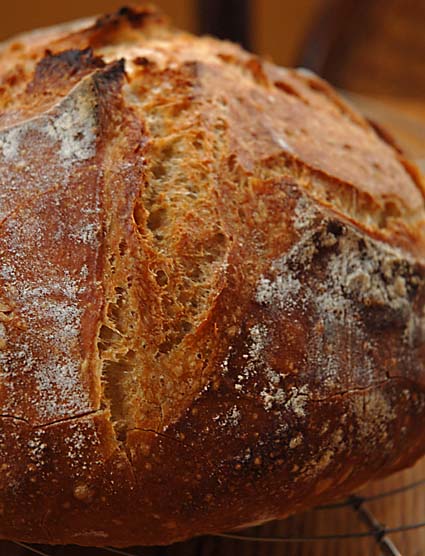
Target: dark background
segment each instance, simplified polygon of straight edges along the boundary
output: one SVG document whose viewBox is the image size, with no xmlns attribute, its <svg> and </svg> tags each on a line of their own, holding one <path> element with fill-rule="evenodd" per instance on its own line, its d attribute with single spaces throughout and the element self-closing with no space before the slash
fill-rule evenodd
<svg viewBox="0 0 425 556">
<path fill-rule="evenodd" d="M 253 27 L 251 31 L 253 38 L 253 48 L 258 52 L 272 55 L 280 64 L 292 64 L 306 31 L 315 17 L 322 0 L 252 0 L 241 3 L 251 6 Z M 2 0 L 1 5 L 0 30 L 0 39 L 24 30 L 113 10 L 125 4 L 147 3 L 128 0 L 73 0 L 69 1 L 51 0 L 23 0 L 16 2 Z M 200 28 L 199 5 L 204 4 L 196 0 L 158 0 L 147 2 L 158 6 L 168 13 L 177 25 L 191 31 L 199 32 Z M 232 1 L 213 0 L 210 4 L 232 4 Z"/>
<path fill-rule="evenodd" d="M 243 43 L 255 52 L 269 57 L 281 65 L 303 65 L 313 69 L 341 88 L 365 94 L 425 100 L 425 0 L 156 0 L 156 4 L 171 16 L 176 25 L 194 32 L 209 32 L 234 39 Z M 69 2 L 54 0 L 24 0 L 13 2 L 1 2 L 0 40 L 21 31 L 118 9 L 126 0 L 74 0 Z"/>
</svg>

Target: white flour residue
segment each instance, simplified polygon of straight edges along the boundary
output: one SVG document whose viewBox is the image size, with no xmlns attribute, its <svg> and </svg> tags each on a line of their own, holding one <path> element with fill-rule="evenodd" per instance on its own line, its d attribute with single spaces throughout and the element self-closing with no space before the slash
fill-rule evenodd
<svg viewBox="0 0 425 556">
<path fill-rule="evenodd" d="M 284 407 L 292 412 L 299 417 L 304 416 L 304 408 L 308 400 L 308 389 L 305 385 L 301 388 L 292 387 L 286 390 L 282 384 L 282 380 L 287 376 L 283 373 L 272 369 L 266 360 L 266 349 L 272 340 L 270 332 L 267 326 L 262 322 L 251 327 L 249 333 L 250 343 L 246 357 L 246 364 L 241 372 L 238 376 L 238 380 L 234 387 L 237 391 L 242 392 L 247 381 L 257 377 L 254 387 L 259 382 L 266 382 L 259 393 L 261 399 L 266 410 L 276 409 L 280 407 Z"/>
<path fill-rule="evenodd" d="M 2 348 L 4 343 L 6 339 L 6 329 L 4 324 L 0 321 L 0 349 Z"/>
<path fill-rule="evenodd" d="M 11 129 L 4 132 L 0 138 L 0 147 L 2 151 L 5 161 L 9 162 L 17 159 L 20 151 L 20 146 L 22 138 L 23 132 L 21 127 L 16 127 Z"/>
<path fill-rule="evenodd" d="M 293 412 L 298 417 L 305 417 L 305 407 L 309 399 L 309 388 L 305 385 L 300 388 L 292 387 L 287 390 L 283 388 L 277 387 L 274 383 L 269 383 L 260 393 L 265 409 L 269 410 L 285 408 Z"/>
<path fill-rule="evenodd" d="M 308 349 L 306 353 L 307 367 L 321 374 L 324 384 L 333 387 L 342 370 L 338 354 L 348 349 L 348 364 L 357 366 L 357 376 L 373 377 L 374 363 L 369 351 L 364 349 L 365 343 L 373 341 L 364 329 L 362 311 L 370 307 L 383 307 L 406 323 L 406 335 L 412 338 L 412 323 L 425 334 L 425 319 L 420 319 L 414 314 L 408 292 L 416 278 L 410 273 L 408 255 L 391 246 L 361 236 L 347 226 L 328 226 L 327 220 L 318 221 L 317 215 L 304 201 L 297 204 L 299 213 L 294 220 L 302 234 L 300 238 L 287 253 L 271 264 L 270 275 L 260 277 L 255 294 L 256 303 L 269 307 L 271 311 L 281 311 L 290 318 L 311 320 L 311 316 L 316 316 L 317 329 L 311 327 Z M 270 404 L 271 393 L 264 392 L 265 403 Z M 349 341 L 349 349 L 344 342 L 347 337 Z M 350 357 L 350 353 L 356 353 L 355 357 Z"/>
<path fill-rule="evenodd" d="M 38 335 L 50 343 L 54 342 L 58 349 L 66 348 L 68 342 L 74 342 L 79 333 L 80 319 L 82 311 L 78 304 L 78 299 L 80 286 L 79 282 L 70 276 L 68 271 L 60 269 L 53 269 L 50 265 L 46 264 L 50 271 L 40 278 L 40 283 L 29 283 L 23 279 L 14 283 L 14 293 L 17 303 L 25 309 L 26 320 L 34 329 L 38 329 Z M 41 316 L 45 322 L 45 326 L 37 328 L 37 324 Z M 54 335 L 52 336 L 50 330 L 54 330 Z M 56 275 L 56 280 L 52 277 Z"/>
<path fill-rule="evenodd" d="M 18 275 L 12 286 L 16 305 L 24 308 L 25 322 L 31 333 L 23 335 L 19 347 L 15 344 L 15 350 L 10 353 L 0 353 L 0 362 L 3 373 L 12 377 L 19 368 L 19 373 L 30 373 L 35 383 L 36 390 L 39 394 L 37 398 L 37 411 L 46 418 L 65 415 L 74 410 L 76 404 L 83 410 L 87 408 L 90 400 L 79 379 L 80 373 L 80 362 L 77 353 L 82 311 L 78 303 L 79 283 L 60 268 L 56 270 L 56 281 L 52 276 L 52 267 L 39 283 L 30 283 L 24 279 L 20 280 Z M 41 361 L 39 353 L 45 351 Z M 9 411 L 14 411 L 12 406 Z"/>
<path fill-rule="evenodd" d="M 60 112 L 59 116 L 50 118 L 43 131 L 55 142 L 59 143 L 60 147 L 60 157 L 65 167 L 67 168 L 75 163 L 90 159 L 95 155 L 95 131 L 96 123 L 92 98 L 93 94 L 89 82 L 83 82 L 63 101 L 60 107 Z"/>
<path fill-rule="evenodd" d="M 98 224 L 94 223 L 87 223 L 69 234 L 69 237 L 80 243 L 94 247 L 98 241 L 98 236 L 100 229 Z"/>
<path fill-rule="evenodd" d="M 261 277 L 256 290 L 256 299 L 258 303 L 268 305 L 275 305 L 280 309 L 284 309 L 288 310 L 294 308 L 297 294 L 301 288 L 301 282 L 296 278 L 290 275 L 288 276 L 282 276 L 278 275 L 274 281 L 267 278 Z"/>
<path fill-rule="evenodd" d="M 96 428 L 92 421 L 87 420 L 70 425 L 70 435 L 65 438 L 64 442 L 67 448 L 67 455 L 70 461 L 75 465 L 79 472 L 85 471 L 89 466 L 89 465 L 86 459 L 88 453 L 92 459 L 99 444 Z"/>
<path fill-rule="evenodd" d="M 258 362 L 265 348 L 270 341 L 268 328 L 263 324 L 258 324 L 253 326 L 250 330 L 251 345 L 250 345 L 248 353 L 252 363 Z"/>
<path fill-rule="evenodd" d="M 23 122 L 2 132 L 0 136 L 0 149 L 4 158 L 5 162 L 17 162 L 24 159 L 26 153 L 22 151 L 23 143 L 27 141 L 38 142 L 56 149 L 59 144 L 59 158 L 64 168 L 68 169 L 74 163 L 90 159 L 95 153 L 95 130 L 96 124 L 92 99 L 93 93 L 88 82 L 82 81 L 61 103 L 46 114 Z"/>
<path fill-rule="evenodd" d="M 239 410 L 235 404 L 223 415 L 219 414 L 213 417 L 213 421 L 217 422 L 221 427 L 236 427 L 239 423 L 241 418 L 241 414 Z"/>
<path fill-rule="evenodd" d="M 4 321 L 5 338 L 0 338 L 0 358 L 2 383 L 9 393 L 4 410 L 12 416 L 18 410 L 26 412 L 34 399 L 39 422 L 47 422 L 90 410 L 89 390 L 82 377 L 82 357 L 80 339 L 84 309 L 83 296 L 87 294 L 88 262 L 97 256 L 99 244 L 99 200 L 95 191 L 89 191 L 80 211 L 71 206 L 68 191 L 73 182 L 70 178 L 78 172 L 76 165 L 95 157 L 97 142 L 96 94 L 90 76 L 71 90 L 66 98 L 41 115 L 0 132 L 0 218 L 4 230 L 0 244 L 0 278 L 3 282 L 5 300 L 12 305 L 11 328 L 14 334 L 13 347 L 7 341 L 9 323 Z M 62 262 L 57 255 L 62 245 L 68 247 L 70 239 L 75 243 L 75 253 L 64 252 Z M 21 400 L 15 383 L 19 380 L 26 384 Z"/>
<path fill-rule="evenodd" d="M 33 118 L 18 123 L 13 126 L 0 131 L 0 222 L 14 211 L 17 203 L 32 202 L 35 197 L 53 188 L 67 188 L 76 165 L 92 158 L 96 154 L 98 126 L 96 112 L 96 100 L 91 81 L 87 78 L 73 89 L 63 101 L 44 113 Z"/>
<path fill-rule="evenodd" d="M 296 416 L 301 417 L 305 417 L 305 407 L 309 399 L 309 389 L 307 385 L 305 385 L 300 388 L 293 387 L 291 388 L 288 402 L 285 404 L 287 408 L 291 409 Z"/>
<path fill-rule="evenodd" d="M 21 376 L 29 384 L 23 395 L 23 406 L 31 405 L 31 400 L 37 400 L 37 414 L 44 423 L 78 412 L 88 411 L 91 407 L 89 394 L 82 381 L 80 336 L 84 309 L 81 300 L 86 291 L 88 268 L 87 264 L 82 264 L 79 273 L 77 269 L 68 269 L 55 261 L 34 257 L 34 253 L 45 253 L 44 242 L 45 226 L 34 210 L 25 227 L 19 226 L 19 220 L 8 219 L 3 227 L 5 233 L 2 242 L 5 255 L 0 266 L 0 276 L 4 283 L 5 293 L 12 306 L 11 326 L 19 332 L 9 347 L 6 337 L 4 349 L 0 351 L 0 361 L 3 384 L 9 393 L 4 409 L 11 415 L 15 415 L 18 393 L 15 389 L 16 376 Z M 7 337 L 8 321 L 4 325 Z"/>
<path fill-rule="evenodd" d="M 281 380 L 285 375 L 279 374 L 271 368 L 267 367 L 264 372 L 265 377 L 267 381 L 267 386 L 263 388 L 260 393 L 265 409 L 269 410 L 270 409 L 277 404 L 280 405 L 284 403 L 287 399 L 287 394 L 285 390 L 280 387 Z"/>
<path fill-rule="evenodd" d="M 237 376 L 238 380 L 234 388 L 239 391 L 243 391 L 243 383 L 248 380 L 249 380 L 252 375 L 265 366 L 263 355 L 264 350 L 270 341 L 268 327 L 263 324 L 257 324 L 252 326 L 249 332 L 249 343 L 248 352 L 243 355 L 243 358 L 246 359 L 246 363 L 241 373 Z"/>
<path fill-rule="evenodd" d="M 48 446 L 44 439 L 45 435 L 44 431 L 39 430 L 35 430 L 31 438 L 27 443 L 28 450 L 31 461 L 31 463 L 37 467 L 42 467 L 45 463 L 44 457 L 48 454 L 46 453 Z"/>
<path fill-rule="evenodd" d="M 312 205 L 311 201 L 307 197 L 301 196 L 298 200 L 295 206 L 294 211 L 293 225 L 295 230 L 302 232 L 306 230 L 311 230 L 311 229 L 318 218 L 318 212 Z"/>
<path fill-rule="evenodd" d="M 220 365 L 223 375 L 228 373 L 229 369 L 229 364 L 230 358 L 232 354 L 232 348 L 231 344 L 228 348 L 227 353 L 222 362 Z"/>
</svg>

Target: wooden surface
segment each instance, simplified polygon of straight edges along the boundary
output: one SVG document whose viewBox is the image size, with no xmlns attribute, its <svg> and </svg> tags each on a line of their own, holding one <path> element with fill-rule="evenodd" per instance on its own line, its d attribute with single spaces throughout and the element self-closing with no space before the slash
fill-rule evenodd
<svg viewBox="0 0 425 556">
<path fill-rule="evenodd" d="M 379 556 L 383 553 L 374 540 L 369 538 L 351 540 L 325 541 L 308 543 L 276 544 L 230 540 L 218 537 L 206 537 L 164 548 L 132 548 L 122 552 L 142 556 Z M 377 99 L 348 95 L 351 101 L 359 106 L 368 115 L 387 127 L 409 153 L 416 158 L 425 161 L 425 104 L 403 100 Z M 301 536 L 363 532 L 368 530 L 351 507 L 337 509 L 317 510 L 296 516 L 284 521 L 272 523 L 240 533 L 258 536 Z M 366 503 L 365 507 L 382 523 L 389 527 L 393 527 L 425 521 L 425 482 L 415 488 Z M 413 468 L 365 487 L 359 494 L 363 496 L 369 496 L 411 484 L 425 479 L 425 458 Z M 403 556 L 425 556 L 425 527 L 414 530 L 391 534 L 390 538 Z M 51 556 L 107 556 L 108 552 L 102 549 L 86 549 L 74 547 L 38 547 L 42 552 Z M 27 556 L 30 552 L 18 546 L 5 542 L 0 542 L 0 556 Z"/>
</svg>

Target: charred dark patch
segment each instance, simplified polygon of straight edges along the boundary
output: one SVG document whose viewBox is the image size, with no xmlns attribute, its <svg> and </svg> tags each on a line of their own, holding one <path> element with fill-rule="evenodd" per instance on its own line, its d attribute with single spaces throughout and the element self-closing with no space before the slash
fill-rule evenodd
<svg viewBox="0 0 425 556">
<path fill-rule="evenodd" d="M 140 66 L 145 67 L 149 65 L 150 63 L 149 59 L 147 57 L 143 57 L 137 56 L 139 57 L 134 58 L 133 61 L 134 64 Z"/>
<path fill-rule="evenodd" d="M 369 305 L 364 305 L 360 310 L 363 322 L 367 329 L 371 330 L 371 334 L 382 333 L 387 330 L 394 332 L 398 331 L 399 334 L 405 330 L 411 313 L 407 304 L 396 307 L 392 307 L 387 304 L 383 305 L 376 302 Z"/>
<path fill-rule="evenodd" d="M 99 96 L 102 97 L 108 94 L 117 94 L 120 92 L 124 76 L 125 76 L 125 61 L 123 58 L 112 63 L 105 67 L 104 71 L 95 74 L 94 79 L 94 83 Z"/>
<path fill-rule="evenodd" d="M 138 9 L 130 7 L 124 6 L 114 13 L 103 16 L 96 21 L 95 26 L 98 29 L 107 30 L 111 28 L 117 27 L 125 21 L 135 28 L 141 28 L 146 24 L 152 22 L 158 22 L 156 23 L 164 22 L 164 17 L 155 9 L 151 7 L 145 7 Z"/>
<path fill-rule="evenodd" d="M 335 220 L 332 220 L 328 222 L 327 227 L 327 232 L 331 234 L 336 237 L 339 237 L 343 235 L 345 231 L 344 226 L 339 222 Z"/>
<path fill-rule="evenodd" d="M 28 92 L 33 93 L 47 93 L 59 89 L 67 88 L 80 80 L 85 75 L 95 70 L 105 68 L 105 63 L 101 58 L 94 55 L 91 48 L 82 50 L 71 49 L 55 54 L 47 50 L 45 57 L 37 64 L 33 80 L 28 87 Z"/>
<path fill-rule="evenodd" d="M 97 104 L 98 117 L 100 121 L 109 121 L 111 112 L 111 104 L 115 107 L 113 111 L 117 114 L 122 114 L 124 110 L 122 103 L 122 96 L 121 92 L 125 73 L 125 61 L 122 59 L 107 65 L 102 71 L 97 72 L 92 76 L 96 97 L 102 101 Z"/>
</svg>

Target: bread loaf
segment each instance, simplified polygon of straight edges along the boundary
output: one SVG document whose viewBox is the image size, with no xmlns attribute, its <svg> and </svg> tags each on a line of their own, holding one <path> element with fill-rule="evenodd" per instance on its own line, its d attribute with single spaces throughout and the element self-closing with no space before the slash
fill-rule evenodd
<svg viewBox="0 0 425 556">
<path fill-rule="evenodd" d="M 425 282 L 424 186 L 416 170 L 387 136 L 346 105 L 327 84 L 307 71 L 283 69 L 247 53 L 234 44 L 175 31 L 154 9 L 122 9 L 116 14 L 21 36 L 0 47 L 0 538 L 32 542 L 114 546 L 161 544 L 281 517 L 341 497 L 368 481 L 413 464 L 425 451 Z"/>
</svg>

